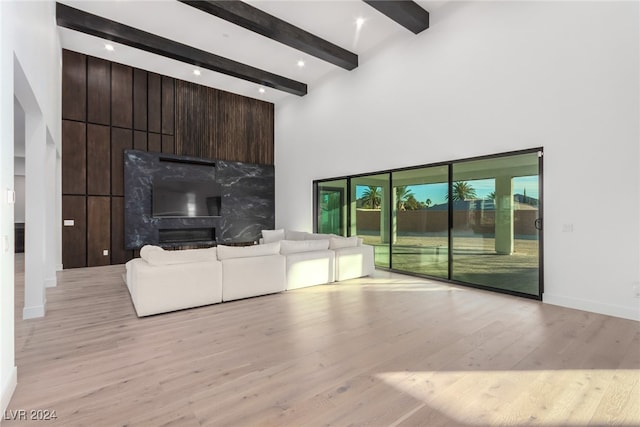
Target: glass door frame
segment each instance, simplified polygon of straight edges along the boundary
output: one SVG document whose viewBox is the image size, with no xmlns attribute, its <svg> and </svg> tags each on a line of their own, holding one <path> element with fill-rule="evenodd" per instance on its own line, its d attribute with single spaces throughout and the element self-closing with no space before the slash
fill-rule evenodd
<svg viewBox="0 0 640 427">
<path fill-rule="evenodd" d="M 328 181 L 346 180 L 347 184 L 346 200 L 349 204 L 351 200 L 351 180 L 372 175 L 388 174 L 388 184 L 393 196 L 393 173 L 398 172 L 447 165 L 448 170 L 448 278 L 444 278 L 425 274 L 397 270 L 393 268 L 393 239 L 389 239 L 388 247 L 389 255 L 389 267 L 375 267 L 381 270 L 395 272 L 406 275 L 431 279 L 468 287 L 475 288 L 537 300 L 541 300 L 544 292 L 544 226 L 543 222 L 544 214 L 543 179 L 543 146 L 529 149 L 513 151 L 442 162 L 356 174 L 352 175 L 313 180 L 313 230 L 317 233 L 318 221 L 318 185 Z M 538 295 L 530 294 L 478 284 L 470 283 L 452 279 L 453 271 L 453 166 L 461 163 L 480 160 L 500 158 L 526 154 L 538 153 L 538 189 L 539 195 L 536 227 L 538 231 Z M 345 231 L 347 237 L 351 236 L 351 209 L 346 209 L 347 220 L 347 227 Z M 388 223 L 389 231 L 393 229 L 393 218 L 392 211 L 389 207 Z M 388 203 L 392 205 L 393 201 L 391 197 Z"/>
</svg>

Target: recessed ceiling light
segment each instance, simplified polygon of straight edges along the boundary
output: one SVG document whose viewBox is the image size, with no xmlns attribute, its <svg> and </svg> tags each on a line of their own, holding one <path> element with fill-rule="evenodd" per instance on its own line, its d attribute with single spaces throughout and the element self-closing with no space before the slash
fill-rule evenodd
<svg viewBox="0 0 640 427">
<path fill-rule="evenodd" d="M 194 75 L 199 76 L 201 75 L 201 71 L 198 69 L 194 69 L 193 72 Z"/>
<path fill-rule="evenodd" d="M 114 46 L 111 44 L 105 44 L 105 46 L 104 46 L 107 51 L 114 51 Z"/>
<path fill-rule="evenodd" d="M 265 88 L 261 87 L 258 89 L 260 93 L 265 93 Z"/>
<path fill-rule="evenodd" d="M 355 22 L 358 29 L 362 27 L 364 25 L 365 21 L 366 20 L 362 17 L 358 17 Z"/>
<path fill-rule="evenodd" d="M 305 66 L 305 61 L 301 59 L 297 61 L 297 66 L 301 68 Z"/>
</svg>

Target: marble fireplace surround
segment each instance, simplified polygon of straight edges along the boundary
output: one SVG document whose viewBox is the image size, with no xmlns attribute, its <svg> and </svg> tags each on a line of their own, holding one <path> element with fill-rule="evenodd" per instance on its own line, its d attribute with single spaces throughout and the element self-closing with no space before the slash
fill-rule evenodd
<svg viewBox="0 0 640 427">
<path fill-rule="evenodd" d="M 274 166 L 225 161 L 134 150 L 126 150 L 124 154 L 124 224 L 124 240 L 126 249 L 138 249 L 147 244 L 151 244 L 169 247 L 188 245 L 213 245 L 217 243 L 242 243 L 258 241 L 262 229 L 273 229 L 275 224 L 274 187 Z M 153 217 L 152 212 L 152 188 L 154 182 L 187 180 L 218 183 L 222 188 L 220 214 L 216 217 Z"/>
</svg>

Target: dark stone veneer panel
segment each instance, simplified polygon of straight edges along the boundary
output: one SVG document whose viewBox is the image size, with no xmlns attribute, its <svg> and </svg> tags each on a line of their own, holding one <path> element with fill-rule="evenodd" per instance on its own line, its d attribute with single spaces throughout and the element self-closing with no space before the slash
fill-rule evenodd
<svg viewBox="0 0 640 427">
<path fill-rule="evenodd" d="M 125 158 L 125 249 L 137 249 L 146 244 L 159 244 L 159 229 L 215 228 L 217 242 L 202 242 L 207 244 L 224 243 L 253 242 L 259 239 L 261 230 L 273 228 L 275 223 L 274 182 L 274 166 L 205 159 L 130 150 L 126 150 Z M 182 218 L 157 218 L 152 216 L 152 188 L 154 180 L 179 180 L 182 179 L 217 182 L 222 188 L 221 217 Z M 189 162 L 215 162 L 215 166 L 189 163 Z M 168 159 L 173 161 L 164 161 L 160 159 Z"/>
</svg>

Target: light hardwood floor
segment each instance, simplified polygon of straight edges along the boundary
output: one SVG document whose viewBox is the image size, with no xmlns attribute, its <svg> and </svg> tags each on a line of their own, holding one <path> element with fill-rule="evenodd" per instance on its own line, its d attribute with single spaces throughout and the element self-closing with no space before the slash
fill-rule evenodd
<svg viewBox="0 0 640 427">
<path fill-rule="evenodd" d="M 389 273 L 379 272 L 373 277 L 138 319 L 135 314 L 122 277 L 123 265 L 61 271 L 57 288 L 49 289 L 46 318 L 24 321 L 16 317 L 16 361 L 18 368 L 18 385 L 8 410 L 56 410 L 56 421 L 3 421 L 3 425 L 126 426 L 519 426 L 640 425 L 640 323 Z M 23 274 L 17 266 L 16 313 L 22 313 Z"/>
</svg>

